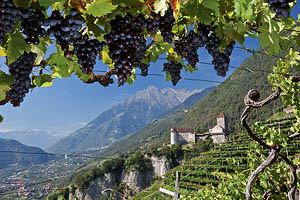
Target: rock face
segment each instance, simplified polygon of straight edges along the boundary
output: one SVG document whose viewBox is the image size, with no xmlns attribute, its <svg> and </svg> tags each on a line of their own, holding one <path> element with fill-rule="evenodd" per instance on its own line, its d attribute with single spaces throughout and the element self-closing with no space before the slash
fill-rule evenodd
<svg viewBox="0 0 300 200">
<path fill-rule="evenodd" d="M 154 174 L 158 176 L 163 178 L 166 173 L 170 168 L 170 165 L 166 157 L 167 156 L 156 157 L 152 156 L 151 159 L 152 165 L 154 170 Z"/>
<path fill-rule="evenodd" d="M 170 166 L 166 157 L 165 156 L 157 157 L 151 156 L 151 162 L 154 170 L 143 172 L 137 170 L 133 171 L 127 171 L 123 170 L 122 174 L 107 173 L 103 176 L 91 182 L 88 189 L 82 190 L 77 189 L 74 194 L 70 194 L 69 199 L 74 199 L 75 197 L 79 200 L 92 200 L 104 198 L 114 187 L 114 185 L 119 185 L 123 183 L 129 188 L 131 192 L 136 193 L 140 191 L 145 188 L 150 186 L 152 181 L 154 181 L 154 175 L 162 177 L 166 173 Z"/>
<path fill-rule="evenodd" d="M 78 189 L 76 189 L 75 194 L 71 194 L 69 195 L 69 199 L 74 199 L 75 197 L 79 200 L 92 200 L 104 198 L 104 197 L 111 191 L 106 189 L 112 189 L 115 184 L 120 184 L 120 178 L 121 178 L 119 174 L 109 173 L 107 173 L 103 176 L 99 178 L 98 178 L 90 183 L 89 188 L 86 189 L 82 191 Z"/>
<path fill-rule="evenodd" d="M 123 179 L 122 182 L 126 184 L 130 189 L 137 193 L 138 192 L 147 187 L 151 185 L 151 183 L 154 179 L 154 171 L 141 172 L 139 171 L 125 171 L 123 175 Z"/>
<path fill-rule="evenodd" d="M 110 109 L 102 113 L 95 119 L 87 124 L 87 125 L 72 133 L 68 136 L 60 140 L 48 149 L 49 152 L 62 153 L 84 152 L 93 149 L 99 149 L 110 145 L 122 139 L 123 138 L 132 134 L 154 120 L 159 118 L 171 109 L 179 105 L 187 98 L 193 94 L 202 91 L 200 90 L 195 90 L 191 91 L 183 90 L 176 90 L 169 88 L 159 89 L 153 86 L 150 86 L 144 90 L 140 91 L 122 102 L 117 104 Z"/>
</svg>

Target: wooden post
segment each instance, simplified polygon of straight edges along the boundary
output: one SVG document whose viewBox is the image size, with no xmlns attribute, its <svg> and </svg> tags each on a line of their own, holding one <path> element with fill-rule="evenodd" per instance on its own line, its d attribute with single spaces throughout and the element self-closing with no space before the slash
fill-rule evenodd
<svg viewBox="0 0 300 200">
<path fill-rule="evenodd" d="M 174 200 L 178 200 L 179 189 L 179 185 L 180 173 L 179 171 L 176 171 L 176 176 L 175 189 L 174 196 Z"/>
</svg>

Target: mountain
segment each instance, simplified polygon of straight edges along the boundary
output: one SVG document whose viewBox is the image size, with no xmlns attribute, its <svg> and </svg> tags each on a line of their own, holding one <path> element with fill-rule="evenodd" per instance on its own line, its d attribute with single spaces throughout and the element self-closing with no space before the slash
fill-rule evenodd
<svg viewBox="0 0 300 200">
<path fill-rule="evenodd" d="M 135 133 L 128 136 L 117 142 L 104 150 L 101 151 L 101 155 L 105 155 L 112 154 L 119 152 L 125 153 L 123 152 L 133 151 L 138 148 L 149 142 L 153 142 L 154 139 L 161 138 L 161 142 L 168 142 L 168 137 L 160 138 L 164 135 L 169 132 L 172 127 L 176 126 L 184 117 L 187 114 L 186 109 L 188 109 L 200 100 L 212 90 L 216 87 L 215 86 L 204 89 L 200 92 L 195 93 L 190 96 L 182 103 L 175 107 L 171 109 L 166 113 L 169 113 L 163 116 L 163 117 L 148 124 L 144 127 Z"/>
<path fill-rule="evenodd" d="M 44 149 L 48 148 L 49 147 L 61 138 L 61 136 L 57 136 L 52 133 L 45 131 L 34 129 L 27 129 L 25 130 L 13 130 L 4 132 L 0 132 L 0 138 L 14 139 L 15 140 L 19 141 L 19 142 L 28 146 L 32 146 L 37 147 Z"/>
<path fill-rule="evenodd" d="M 144 127 L 145 125 L 158 118 L 169 110 L 181 104 L 188 97 L 193 94 L 202 91 L 200 90 L 195 90 L 191 91 L 183 90 L 177 90 L 169 88 L 159 89 L 153 86 L 151 86 L 143 90 L 138 92 L 122 102 L 117 104 L 110 109 L 102 113 L 95 119 L 87 124 L 87 125 L 72 133 L 68 136 L 61 139 L 49 148 L 47 151 L 65 153 L 82 152 L 97 148 L 102 148 L 110 145 L 131 134 Z"/>
<path fill-rule="evenodd" d="M 46 153 L 41 149 L 36 147 L 33 147 L 27 146 L 15 140 L 9 139 L 2 139 L 0 138 L 0 168 L 4 168 L 11 167 L 14 165 L 26 166 L 30 167 L 30 166 L 47 162 L 51 159 L 48 155 L 42 154 L 39 153 Z M 13 151 L 24 152 L 37 153 L 39 154 L 23 154 L 7 152 L 1 152 L 2 151 Z"/>
<path fill-rule="evenodd" d="M 148 125 L 134 134 L 125 138 L 99 153 L 103 156 L 110 154 L 128 152 L 141 147 L 148 142 L 153 142 L 156 138 L 158 143 L 169 143 L 169 134 L 170 128 L 191 128 L 197 133 L 207 132 L 209 127 L 216 124 L 216 118 L 220 113 L 224 113 L 228 120 L 229 129 L 233 132 L 242 129 L 240 122 L 240 117 L 242 112 L 245 107 L 243 102 L 244 97 L 250 89 L 257 89 L 260 93 L 262 99 L 268 96 L 272 93 L 272 88 L 268 82 L 267 75 L 268 73 L 276 63 L 276 58 L 258 54 L 251 56 L 244 61 L 235 72 L 234 72 L 222 83 L 216 87 L 208 88 L 206 93 L 196 93 L 187 98 L 183 103 L 172 109 L 173 111 L 161 119 Z M 259 120 L 265 120 L 267 119 L 280 109 L 281 101 L 278 99 L 268 105 L 256 110 L 250 114 L 248 121 L 253 122 Z M 186 112 L 174 112 L 178 108 L 186 109 Z M 253 69 L 253 73 L 249 73 L 245 68 Z M 198 99 L 195 97 L 203 95 L 203 98 Z M 188 110 L 189 104 L 191 106 Z"/>
<path fill-rule="evenodd" d="M 173 108 L 168 111 L 170 113 L 177 110 L 181 109 L 185 109 L 189 108 L 193 106 L 205 96 L 211 91 L 217 87 L 213 86 L 208 88 L 207 88 L 199 92 L 195 93 L 191 95 L 187 98 L 184 101 L 184 102 Z"/>
</svg>

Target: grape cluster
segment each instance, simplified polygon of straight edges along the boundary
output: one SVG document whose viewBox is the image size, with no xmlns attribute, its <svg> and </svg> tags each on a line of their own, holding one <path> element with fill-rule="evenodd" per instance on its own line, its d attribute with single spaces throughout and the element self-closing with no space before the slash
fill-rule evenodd
<svg viewBox="0 0 300 200">
<path fill-rule="evenodd" d="M 79 39 L 81 36 L 80 30 L 84 21 L 80 14 L 75 8 L 71 9 L 70 14 L 65 17 L 65 18 L 61 15 L 59 11 L 56 10 L 52 12 L 51 16 L 47 19 L 46 24 L 51 26 L 50 27 L 47 32 L 48 32 L 49 36 L 54 37 L 56 38 L 57 44 L 59 44 L 67 57 L 68 54 L 71 54 L 71 52 L 68 52 L 70 44 L 72 46 L 73 46 L 76 39 Z"/>
<path fill-rule="evenodd" d="M 25 41 L 27 44 L 31 44 L 32 43 L 36 45 L 40 43 L 40 37 L 45 37 L 47 36 L 47 32 L 46 31 L 42 26 L 45 22 L 45 17 L 41 11 L 39 10 L 34 9 L 30 7 L 31 8 L 25 9 L 27 10 L 22 9 L 20 13 L 21 13 L 22 19 L 21 25 L 22 31 L 26 38 L 25 37 Z"/>
<path fill-rule="evenodd" d="M 162 65 L 164 66 L 163 71 L 169 72 L 171 76 L 172 80 L 173 86 L 177 86 L 176 85 L 181 78 L 180 73 L 181 68 L 182 70 L 182 65 L 180 63 L 176 63 L 172 61 L 171 62 L 165 63 Z"/>
<path fill-rule="evenodd" d="M 21 102 L 22 102 L 24 98 L 26 93 L 28 93 L 31 85 L 30 72 L 31 74 L 32 70 L 37 54 L 31 52 L 29 53 L 24 52 L 16 61 L 9 65 L 9 72 L 14 78 L 14 80 L 10 87 L 12 88 L 6 94 L 10 97 L 10 101 L 13 105 L 15 107 L 19 106 Z"/>
<path fill-rule="evenodd" d="M 207 41 L 212 30 L 213 30 L 211 25 L 207 25 L 200 23 L 199 22 L 197 26 L 198 36 L 202 38 L 202 41 L 206 42 Z"/>
<path fill-rule="evenodd" d="M 135 66 L 141 70 L 141 76 L 142 76 L 146 77 L 148 74 L 149 63 L 148 65 L 140 62 L 135 62 L 134 66 Z"/>
<path fill-rule="evenodd" d="M 268 0 L 268 2 L 270 5 L 270 9 L 275 12 L 276 12 L 276 18 L 278 18 L 285 17 L 285 18 L 290 16 L 290 10 L 289 12 L 290 8 L 289 3 L 294 1 L 292 0 Z"/>
<path fill-rule="evenodd" d="M 196 66 L 197 62 L 199 62 L 198 54 L 197 51 L 199 47 L 203 47 L 205 43 L 204 42 L 203 38 L 201 37 L 196 33 L 192 30 L 191 30 L 188 35 L 179 39 L 174 41 L 175 51 L 177 54 L 182 56 L 182 57 L 187 59 L 188 63 L 194 67 Z"/>
<path fill-rule="evenodd" d="M 172 28 L 175 22 L 175 18 L 174 17 L 172 8 L 170 4 L 167 10 L 164 15 L 165 16 L 161 16 L 160 13 L 154 13 L 153 18 L 149 18 L 145 21 L 147 21 L 147 29 L 150 34 L 155 33 L 159 30 L 160 30 L 163 37 L 163 39 L 165 42 L 172 43 L 172 40 L 174 36 L 174 33 L 170 32 L 172 31 Z"/>
<path fill-rule="evenodd" d="M 115 67 L 118 80 L 118 85 L 120 86 L 124 84 L 129 76 L 131 76 L 131 72 L 134 65 L 139 63 L 144 57 L 147 49 L 146 44 L 146 40 L 143 35 L 143 29 L 146 25 L 144 17 L 141 15 L 134 17 L 131 14 L 127 13 L 126 16 L 117 15 L 114 19 L 110 21 L 111 28 L 111 32 L 104 37 L 106 41 L 109 48 L 109 54 Z"/>
<path fill-rule="evenodd" d="M 220 46 L 220 41 L 218 37 L 213 33 L 211 33 L 206 41 L 206 48 L 209 54 L 213 57 L 212 64 L 214 64 L 214 68 L 217 72 L 217 75 L 222 77 L 226 76 L 226 73 L 228 70 L 229 65 L 230 61 L 230 56 L 232 52 L 233 48 L 233 46 L 235 43 L 234 41 L 229 44 L 222 53 L 218 48 L 219 44 Z"/>
<path fill-rule="evenodd" d="M 78 58 L 78 62 L 80 65 L 82 71 L 86 74 L 91 74 L 94 66 L 96 63 L 96 59 L 98 55 L 106 44 L 105 42 L 101 42 L 101 43 L 96 39 L 91 39 L 86 35 L 83 36 L 74 41 L 74 48 L 73 52 Z M 70 53 L 66 51 L 65 55 L 66 57 L 66 53 Z"/>
<path fill-rule="evenodd" d="M 20 10 L 14 6 L 14 4 L 9 0 L 1 0 L 0 3 L 0 45 L 3 44 L 6 34 L 7 33 L 11 33 L 13 32 L 15 28 L 15 23 L 14 25 L 15 20 L 19 20 L 21 19 Z"/>
</svg>

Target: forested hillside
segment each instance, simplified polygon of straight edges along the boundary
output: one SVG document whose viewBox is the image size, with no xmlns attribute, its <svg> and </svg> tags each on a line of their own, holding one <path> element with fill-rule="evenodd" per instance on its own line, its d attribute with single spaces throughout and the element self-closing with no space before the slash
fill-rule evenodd
<svg viewBox="0 0 300 200">
<path fill-rule="evenodd" d="M 46 153 L 40 148 L 27 146 L 15 140 L 9 139 L 1 139 L 0 137 L 0 158 L 1 156 L 0 164 L 0 168 L 4 168 L 9 167 L 15 165 L 26 166 L 30 166 L 47 162 L 52 159 L 53 159 L 53 155 L 52 157 L 44 154 L 42 153 Z M 25 152 L 34 153 L 32 154 L 27 154 L 27 155 L 15 153 L 11 153 L 10 151 Z"/>
<path fill-rule="evenodd" d="M 267 78 L 267 74 L 272 71 L 272 66 L 276 65 L 277 57 L 269 57 L 263 54 L 256 53 L 245 60 L 234 73 L 231 74 L 224 82 L 219 85 L 194 106 L 189 111 L 185 118 L 176 126 L 181 127 L 189 127 L 200 133 L 203 132 L 208 131 L 208 128 L 216 124 L 216 116 L 223 112 L 228 119 L 228 126 L 231 131 L 239 130 L 241 129 L 240 122 L 240 117 L 244 107 L 244 103 L 243 101 L 244 97 L 250 89 L 257 89 L 260 93 L 262 99 L 271 94 L 272 90 Z M 281 104 L 279 99 L 270 104 L 252 113 L 249 118 L 250 122 L 267 119 L 274 114 Z M 249 72 L 246 68 L 250 69 L 254 72 Z"/>
</svg>

